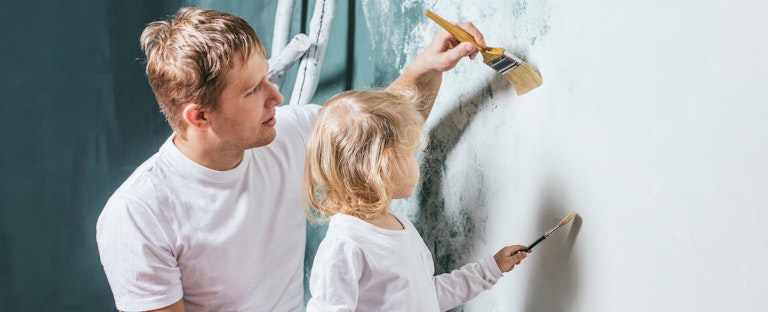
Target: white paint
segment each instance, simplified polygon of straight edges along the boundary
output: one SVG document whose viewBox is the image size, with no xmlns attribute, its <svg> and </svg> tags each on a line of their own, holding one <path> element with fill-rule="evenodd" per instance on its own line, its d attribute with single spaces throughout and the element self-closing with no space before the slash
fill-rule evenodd
<svg viewBox="0 0 768 312">
<path fill-rule="evenodd" d="M 297 75 L 290 101 L 290 105 L 302 105 L 309 104 L 315 92 L 319 82 L 320 71 L 321 71 L 328 45 L 331 31 L 331 26 L 335 17 L 337 4 L 337 0 L 316 0 L 313 15 L 310 21 L 308 34 L 311 44 L 309 49 L 302 57 L 297 71 Z"/>
<path fill-rule="evenodd" d="M 494 287 L 465 306 L 467 311 L 765 311 L 763 296 L 768 292 L 768 230 L 768 59 L 768 20 L 764 17 L 768 4 L 752 1 L 723 1 L 673 2 L 656 0 L 640 2 L 597 0 L 571 2 L 451 0 L 426 2 L 421 9 L 408 2 L 399 8 L 407 11 L 429 8 L 450 21 L 472 21 L 485 35 L 487 43 L 516 53 L 541 71 L 545 84 L 520 98 L 480 61 L 465 61 L 445 76 L 443 88 L 427 127 L 434 130 L 459 105 L 467 105 L 468 96 L 492 85 L 493 95 L 470 121 L 446 159 L 443 184 L 446 215 L 462 209 L 460 199 L 476 195 L 476 183 L 482 182 L 484 210 L 473 221 L 483 228 L 472 249 L 459 256 L 467 262 L 496 251 L 504 244 L 529 244 L 573 209 L 581 214 L 579 231 L 568 225 L 540 244 L 529 258 Z M 378 41 L 374 49 L 391 49 L 392 56 L 410 60 L 438 28 L 420 14 L 412 35 L 383 42 L 401 23 L 372 18 L 368 12 L 370 32 Z M 417 198 L 399 202 L 395 207 L 413 216 L 420 207 Z M 366 0 L 365 7 L 395 6 L 386 1 Z"/>
<path fill-rule="evenodd" d="M 281 54 L 288 44 L 290 29 L 290 24 L 292 17 L 294 0 L 278 0 L 278 2 L 275 13 L 275 21 L 273 30 L 272 43 L 270 50 L 270 60 Z M 276 87 L 279 90 L 284 78 L 284 73 L 285 69 L 278 70 L 276 71 L 272 69 L 272 64 L 270 64 L 270 69 L 274 72 L 274 76 L 270 76 L 269 79 Z M 294 63 L 297 59 L 291 59 L 289 66 Z M 291 52 L 296 51 L 296 49 L 292 49 Z M 293 40 L 297 40 L 295 36 Z M 278 62 L 282 64 L 283 62 Z"/>
<path fill-rule="evenodd" d="M 269 68 L 267 76 L 270 81 L 278 88 L 279 88 L 284 72 L 305 54 L 312 44 L 308 36 L 302 33 L 299 33 L 293 37 L 291 41 L 286 45 L 276 54 L 269 58 L 268 62 Z"/>
</svg>

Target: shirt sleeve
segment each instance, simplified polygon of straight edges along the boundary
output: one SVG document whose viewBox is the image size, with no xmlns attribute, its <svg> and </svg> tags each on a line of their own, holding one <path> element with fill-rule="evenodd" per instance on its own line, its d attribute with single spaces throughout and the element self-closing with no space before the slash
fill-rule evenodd
<svg viewBox="0 0 768 312">
<path fill-rule="evenodd" d="M 175 256 L 165 235 L 154 217 L 140 200 L 130 196 L 118 195 L 111 198 L 97 221 L 96 236 L 102 265 L 114 296 L 116 307 L 120 310 L 134 311 L 158 309 L 169 305 L 181 299 L 183 295 L 179 270 Z"/>
<path fill-rule="evenodd" d="M 307 104 L 305 105 L 285 105 L 278 107 L 279 117 L 277 121 L 278 127 L 284 126 L 282 118 L 287 118 L 291 120 L 287 123 L 297 127 L 297 132 L 307 137 L 314 121 L 321 107 L 320 105 L 314 104 Z"/>
<path fill-rule="evenodd" d="M 476 296 L 483 291 L 490 288 L 502 277 L 502 273 L 492 256 L 488 256 L 475 263 L 469 263 L 449 273 L 441 274 L 434 277 L 435 287 L 441 311 L 446 311 L 468 301 Z"/>
<path fill-rule="evenodd" d="M 326 238 L 321 243 L 316 254 L 310 276 L 309 286 L 311 297 L 307 304 L 306 312 L 321 311 L 355 311 L 357 304 L 359 292 L 358 282 L 362 275 L 364 259 L 361 250 L 352 243 L 344 240 Z"/>
<path fill-rule="evenodd" d="M 300 162 L 299 168 L 303 168 L 304 160 L 304 154 L 306 151 L 306 146 L 314 120 L 321 107 L 315 104 L 307 104 L 305 105 L 286 105 L 278 107 L 276 116 L 277 122 L 275 128 L 277 132 L 276 139 L 268 146 L 272 149 L 279 149 L 283 155 L 295 155 L 299 156 L 295 160 Z"/>
</svg>

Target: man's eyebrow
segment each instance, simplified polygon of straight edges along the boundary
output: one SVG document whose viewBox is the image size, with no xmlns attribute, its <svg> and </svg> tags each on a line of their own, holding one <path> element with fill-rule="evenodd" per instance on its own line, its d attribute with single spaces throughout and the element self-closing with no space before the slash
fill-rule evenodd
<svg viewBox="0 0 768 312">
<path fill-rule="evenodd" d="M 242 90 L 242 92 L 250 92 L 261 84 L 261 82 L 250 82 L 246 84 L 245 84 Z"/>
</svg>

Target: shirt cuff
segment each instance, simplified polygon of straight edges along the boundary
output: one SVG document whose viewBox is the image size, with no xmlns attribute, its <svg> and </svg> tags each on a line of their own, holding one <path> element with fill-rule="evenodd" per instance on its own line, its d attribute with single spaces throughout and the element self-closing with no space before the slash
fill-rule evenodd
<svg viewBox="0 0 768 312">
<path fill-rule="evenodd" d="M 483 269 L 487 279 L 488 280 L 493 283 L 496 283 L 503 275 L 495 260 L 492 255 L 490 255 L 480 260 L 479 263 Z"/>
</svg>

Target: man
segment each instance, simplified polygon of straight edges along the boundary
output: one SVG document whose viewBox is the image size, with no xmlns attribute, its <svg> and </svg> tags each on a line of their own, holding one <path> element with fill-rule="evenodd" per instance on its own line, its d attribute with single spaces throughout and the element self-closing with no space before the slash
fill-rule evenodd
<svg viewBox="0 0 768 312">
<path fill-rule="evenodd" d="M 182 8 L 172 20 L 149 23 L 141 36 L 141 44 L 147 59 L 147 76 L 157 100 L 174 132 L 155 154 L 142 164 L 111 196 L 97 222 L 97 239 L 101 260 L 119 311 L 303 311 L 303 261 L 306 229 L 301 199 L 302 174 L 306 140 L 319 105 L 280 106 L 284 98 L 267 79 L 267 65 L 264 48 L 250 25 L 242 19 L 225 13 L 197 8 Z M 465 56 L 475 57 L 476 49 L 472 44 L 461 44 L 442 31 L 389 88 L 415 88 L 423 95 L 427 106 L 431 107 L 441 83 L 442 72 L 451 69 Z M 464 26 L 484 46 L 482 35 L 469 24 Z"/>
</svg>

